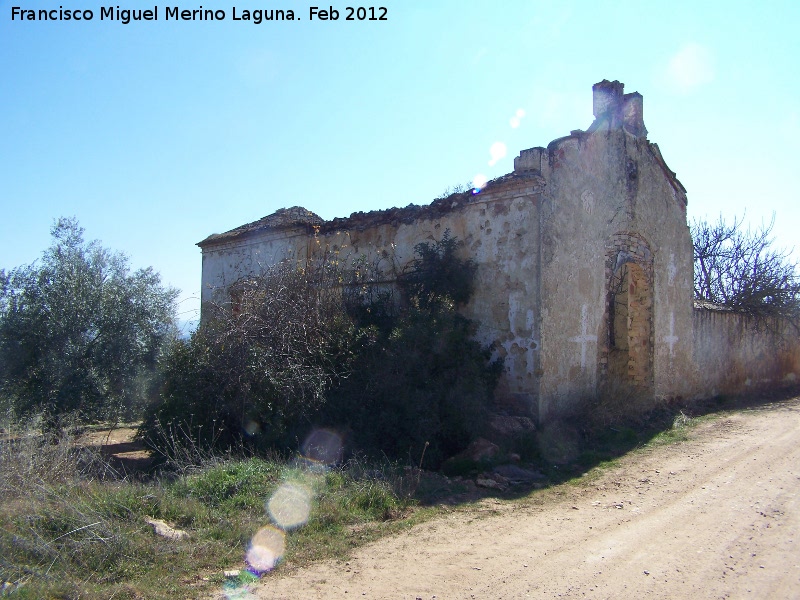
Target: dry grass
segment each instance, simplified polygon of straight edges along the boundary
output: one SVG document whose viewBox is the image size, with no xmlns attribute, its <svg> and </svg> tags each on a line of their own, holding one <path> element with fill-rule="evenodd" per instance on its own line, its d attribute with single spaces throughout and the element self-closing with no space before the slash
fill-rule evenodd
<svg viewBox="0 0 800 600">
<path fill-rule="evenodd" d="M 222 582 L 223 569 L 245 569 L 245 553 L 253 535 L 271 521 L 264 505 L 282 483 L 301 482 L 313 492 L 308 523 L 286 531 L 287 549 L 283 562 L 295 565 L 326 556 L 343 556 L 356 546 L 392 528 L 386 526 L 404 515 L 412 500 L 397 493 L 404 481 L 390 466 L 368 467 L 358 462 L 338 469 L 318 470 L 293 462 L 205 455 L 206 464 L 201 466 L 190 448 L 182 451 L 191 462 L 181 465 L 173 461 L 160 476 L 137 481 L 112 466 L 98 448 L 81 446 L 69 431 L 46 439 L 27 430 L 8 431 L 0 441 L 0 587 L 0 595 L 21 598 L 185 598 L 206 595 Z M 157 538 L 147 519 L 159 519 L 188 532 L 184 539 Z"/>
</svg>

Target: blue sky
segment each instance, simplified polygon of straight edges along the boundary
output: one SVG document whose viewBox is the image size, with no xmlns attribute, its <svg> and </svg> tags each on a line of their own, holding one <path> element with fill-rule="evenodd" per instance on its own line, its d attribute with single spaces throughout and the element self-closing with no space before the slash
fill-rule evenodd
<svg viewBox="0 0 800 600">
<path fill-rule="evenodd" d="M 796 148 L 800 135 L 800 36 L 800 2 L 582 2 L 384 1 L 388 21 L 345 21 L 347 3 L 333 3 L 340 13 L 339 21 L 308 21 L 310 2 L 205 1 L 202 7 L 225 10 L 225 21 L 164 21 L 167 3 L 129 2 L 120 8 L 159 8 L 160 20 L 127 24 L 100 19 L 101 0 L 50 1 L 0 0 L 0 267 L 7 269 L 34 261 L 49 244 L 49 228 L 58 216 L 76 216 L 90 238 L 129 255 L 132 266 L 153 266 L 167 283 L 182 289 L 181 318 L 192 319 L 199 306 L 201 257 L 195 242 L 289 206 L 303 205 L 326 219 L 372 209 L 428 203 L 448 187 L 471 181 L 478 173 L 490 178 L 509 172 L 519 151 L 588 127 L 592 120 L 591 85 L 603 79 L 618 80 L 644 96 L 644 115 L 649 134 L 688 191 L 690 217 L 744 216 L 756 225 L 776 214 L 775 234 L 783 247 L 798 246 L 800 170 Z M 93 10 L 93 21 L 11 21 L 12 7 Z M 254 23 L 232 20 L 232 9 L 292 8 L 300 21 Z M 177 5 L 184 9 L 199 8 L 199 3 Z"/>
</svg>

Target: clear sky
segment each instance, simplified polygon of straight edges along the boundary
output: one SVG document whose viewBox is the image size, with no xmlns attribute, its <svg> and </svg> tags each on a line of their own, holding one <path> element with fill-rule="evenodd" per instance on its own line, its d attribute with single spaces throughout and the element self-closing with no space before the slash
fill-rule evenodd
<svg viewBox="0 0 800 600">
<path fill-rule="evenodd" d="M 302 205 L 326 219 L 379 208 L 428 203 L 448 187 L 469 182 L 479 173 L 491 179 L 510 171 L 519 151 L 588 127 L 592 121 L 591 85 L 603 79 L 618 80 L 644 96 L 644 117 L 650 136 L 688 191 L 690 217 L 745 216 L 756 225 L 776 214 L 775 232 L 782 247 L 798 246 L 800 162 L 796 149 L 800 134 L 800 2 L 700 2 L 445 1 L 385 0 L 386 21 L 346 21 L 348 2 L 335 2 L 339 21 L 308 20 L 314 2 L 234 0 L 179 4 L 135 1 L 111 5 L 98 0 L 0 0 L 0 267 L 8 269 L 35 261 L 49 242 L 49 228 L 58 216 L 76 216 L 90 238 L 129 255 L 133 267 L 154 266 L 166 283 L 182 289 L 181 318 L 193 319 L 199 306 L 201 255 L 195 243 L 212 233 L 225 231 L 288 206 Z M 12 21 L 13 7 L 92 10 L 92 21 Z M 158 7 L 158 21 L 122 22 L 99 18 L 103 6 L 137 9 Z M 165 21 L 167 7 L 224 10 L 224 21 Z M 257 9 L 294 9 L 296 21 L 233 21 L 234 6 L 238 15 Z"/>
</svg>

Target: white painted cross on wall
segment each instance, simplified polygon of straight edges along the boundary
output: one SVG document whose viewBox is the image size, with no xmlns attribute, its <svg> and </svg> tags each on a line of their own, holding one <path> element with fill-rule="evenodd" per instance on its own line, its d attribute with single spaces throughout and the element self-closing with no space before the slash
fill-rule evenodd
<svg viewBox="0 0 800 600">
<path fill-rule="evenodd" d="M 569 338 L 569 341 L 575 342 L 581 344 L 581 369 L 586 369 L 586 360 L 587 344 L 590 342 L 597 342 L 597 335 L 588 335 L 588 308 L 586 304 L 583 304 L 581 311 L 581 335 L 575 337 Z"/>
<path fill-rule="evenodd" d="M 670 335 L 663 337 L 664 341 L 669 345 L 671 359 L 674 355 L 674 344 L 678 341 L 678 337 L 674 335 L 674 313 L 670 313 Z"/>
</svg>

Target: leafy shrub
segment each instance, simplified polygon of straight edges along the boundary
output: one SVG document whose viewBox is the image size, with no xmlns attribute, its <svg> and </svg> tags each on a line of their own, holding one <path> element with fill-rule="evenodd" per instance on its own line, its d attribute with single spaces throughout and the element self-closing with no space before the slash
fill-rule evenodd
<svg viewBox="0 0 800 600">
<path fill-rule="evenodd" d="M 483 427 L 485 412 L 501 369 L 501 363 L 490 363 L 490 352 L 473 339 L 476 325 L 458 313 L 455 307 L 469 300 L 475 268 L 474 264 L 457 256 L 458 241 L 446 232 L 441 241 L 416 245 L 417 257 L 399 279 L 400 288 L 404 292 L 405 306 L 392 320 L 389 327 L 380 329 L 372 328 L 369 340 L 355 360 L 351 375 L 330 390 L 321 418 L 327 423 L 348 431 L 352 445 L 369 453 L 418 464 L 424 455 L 426 465 L 436 467 L 445 458 L 463 450 Z"/>
<path fill-rule="evenodd" d="M 388 334 L 378 335 L 358 358 L 352 374 L 329 393 L 324 410 L 324 421 L 349 432 L 351 443 L 362 450 L 415 464 L 419 462 L 427 444 L 426 465 L 437 466 L 442 459 L 463 450 L 480 430 L 499 370 L 499 365 L 489 363 L 489 353 L 473 340 L 474 325 L 453 310 L 425 310 L 413 301 Z"/>
<path fill-rule="evenodd" d="M 452 304 L 459 306 L 467 303 L 471 297 L 476 266 L 472 260 L 460 258 L 457 253 L 463 243 L 451 236 L 447 229 L 439 242 L 426 242 L 415 245 L 416 257 L 399 277 L 399 283 L 406 296 L 416 300 L 419 305 L 425 308 L 434 303 Z"/>
</svg>

